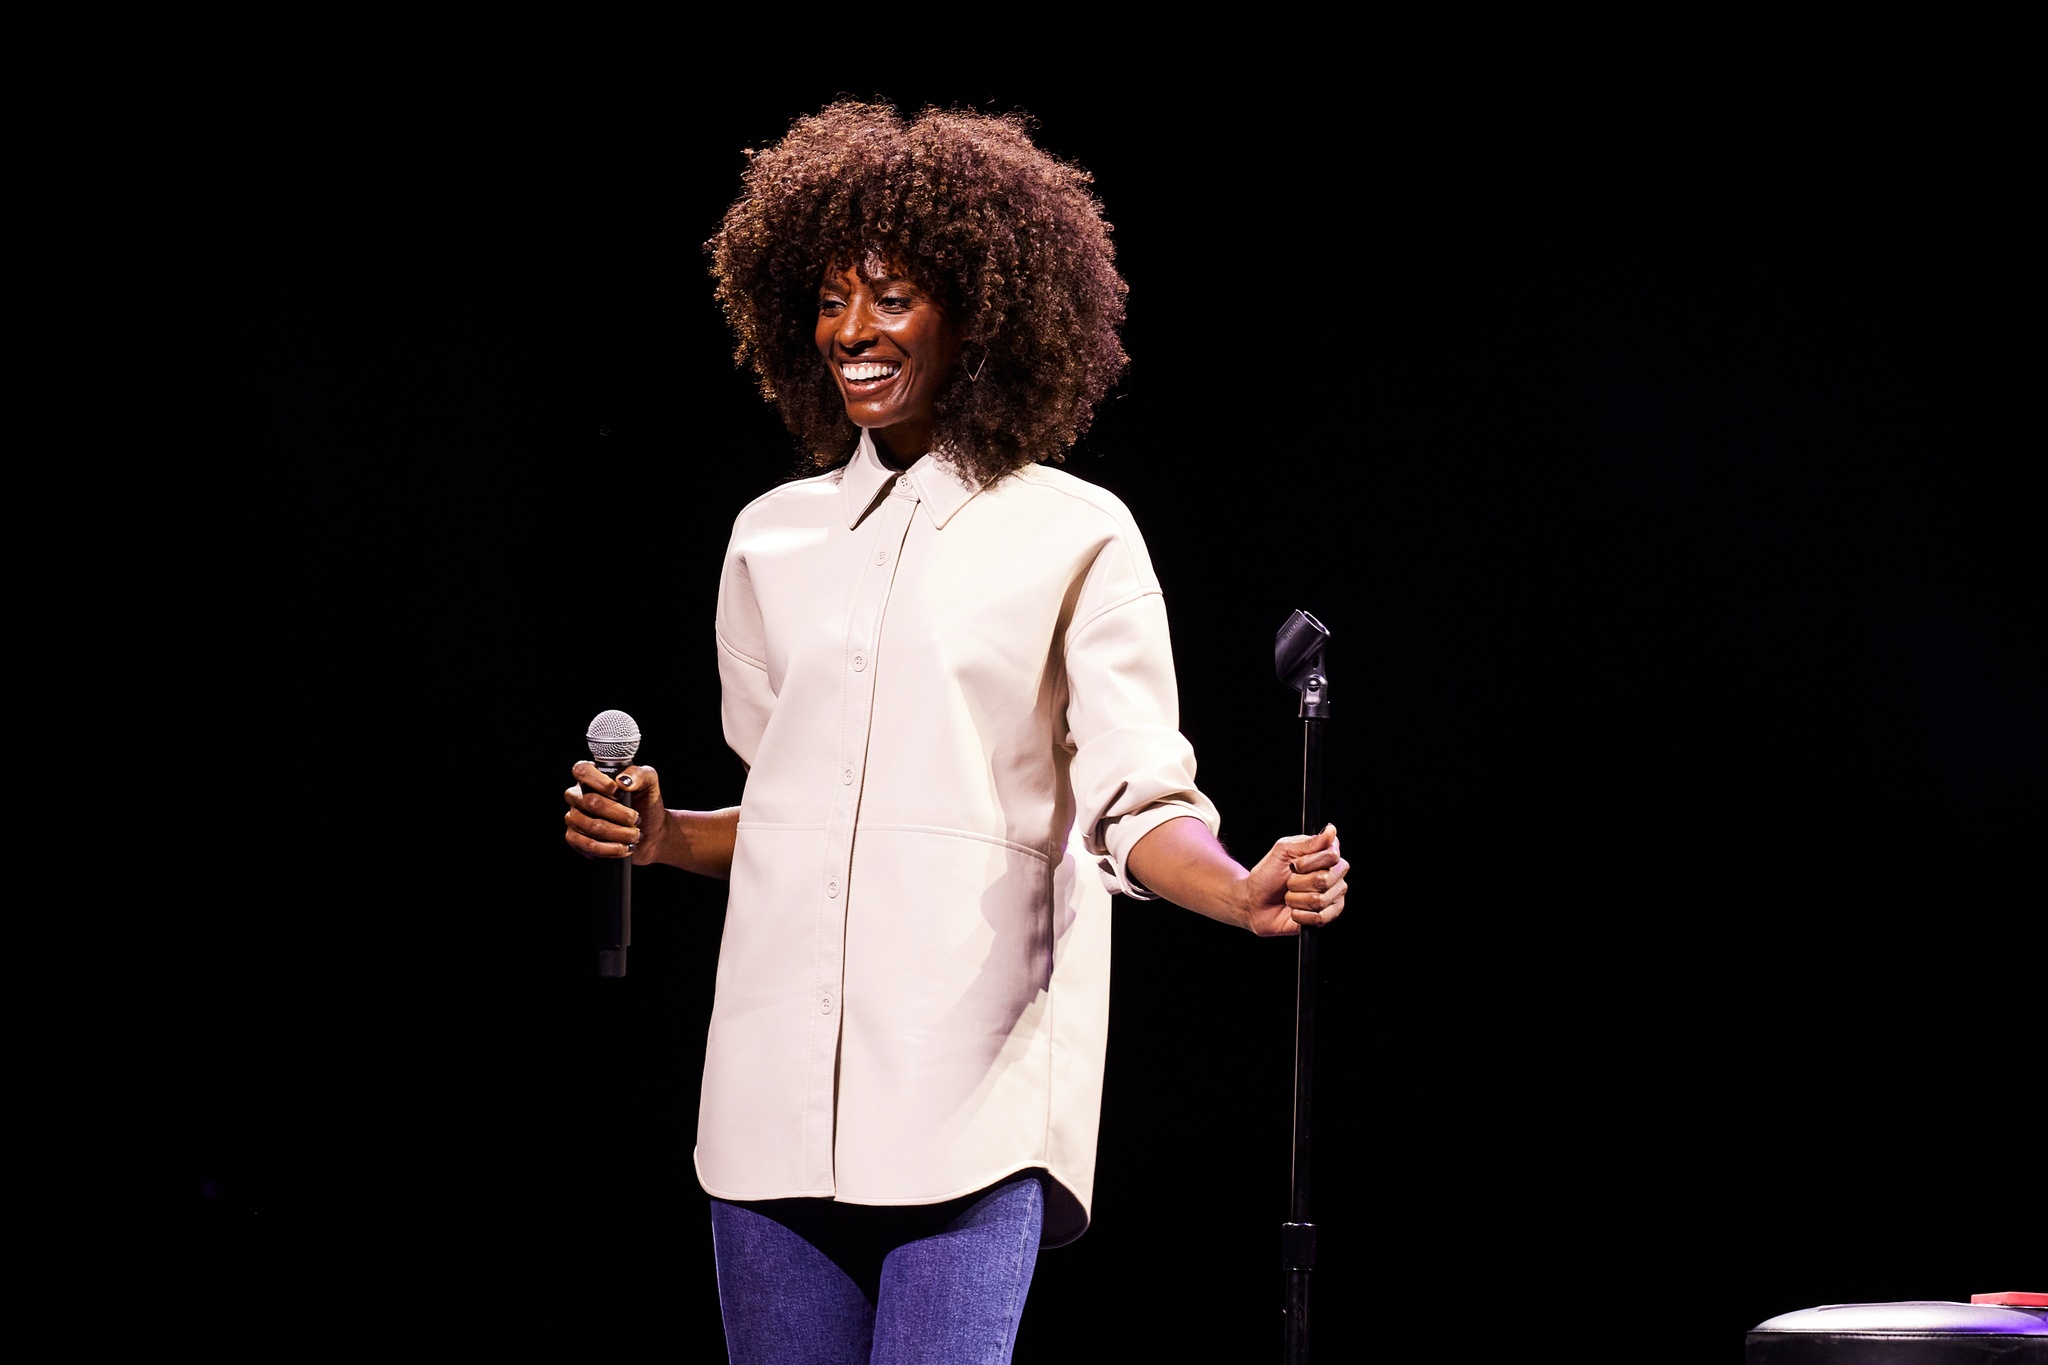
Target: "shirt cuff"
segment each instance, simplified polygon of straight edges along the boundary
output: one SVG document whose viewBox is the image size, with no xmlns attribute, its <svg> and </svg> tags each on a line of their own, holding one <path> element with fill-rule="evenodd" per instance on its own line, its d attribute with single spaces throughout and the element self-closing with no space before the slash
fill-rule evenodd
<svg viewBox="0 0 2048 1365">
<path fill-rule="evenodd" d="M 1158 895 L 1143 886 L 1127 868 L 1127 855 L 1145 835 L 1170 820 L 1185 817 L 1201 819 L 1213 835 L 1219 832 L 1220 819 L 1213 805 L 1203 798 L 1199 805 L 1189 801 L 1164 801 L 1107 822 L 1102 837 L 1107 856 L 1097 856 L 1096 863 L 1104 885 L 1112 893 L 1139 900 L 1159 899 Z"/>
</svg>

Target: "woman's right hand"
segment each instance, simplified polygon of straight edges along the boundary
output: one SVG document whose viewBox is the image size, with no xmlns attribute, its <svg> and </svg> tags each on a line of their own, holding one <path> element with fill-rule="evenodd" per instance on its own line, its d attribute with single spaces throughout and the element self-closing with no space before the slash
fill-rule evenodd
<svg viewBox="0 0 2048 1365">
<path fill-rule="evenodd" d="M 639 866 L 659 860 L 662 841 L 670 823 L 662 802 L 657 771 L 650 766 L 629 766 L 613 777 L 601 772 L 593 762 L 584 759 L 571 768 L 577 783 L 566 790 L 565 842 L 588 858 L 630 859 Z"/>
</svg>

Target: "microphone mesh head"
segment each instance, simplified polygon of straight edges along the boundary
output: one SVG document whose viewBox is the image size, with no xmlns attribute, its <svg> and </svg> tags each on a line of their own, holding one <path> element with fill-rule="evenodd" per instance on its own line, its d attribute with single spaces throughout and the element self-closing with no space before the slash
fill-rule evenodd
<svg viewBox="0 0 2048 1365">
<path fill-rule="evenodd" d="M 593 760 L 600 764 L 629 764 L 636 754 L 641 741 L 641 734 L 637 725 L 630 715 L 620 710 L 606 710 L 595 717 L 589 725 L 586 737 Z"/>
</svg>

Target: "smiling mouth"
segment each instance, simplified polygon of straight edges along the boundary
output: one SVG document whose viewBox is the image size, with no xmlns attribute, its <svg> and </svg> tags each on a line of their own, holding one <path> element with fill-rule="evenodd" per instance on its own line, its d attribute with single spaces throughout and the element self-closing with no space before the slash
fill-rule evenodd
<svg viewBox="0 0 2048 1365">
<path fill-rule="evenodd" d="M 843 380 L 849 385 L 865 387 L 877 385 L 896 376 L 901 367 L 896 363 L 876 362 L 841 363 L 839 370 Z"/>
</svg>

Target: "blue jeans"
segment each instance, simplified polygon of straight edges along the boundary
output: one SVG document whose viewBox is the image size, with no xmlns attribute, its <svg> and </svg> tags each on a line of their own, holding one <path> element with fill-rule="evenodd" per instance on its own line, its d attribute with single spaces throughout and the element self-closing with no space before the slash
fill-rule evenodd
<svg viewBox="0 0 2048 1365">
<path fill-rule="evenodd" d="M 740 1203 L 711 1200 L 719 1294 L 730 1358 L 735 1365 L 1000 1365 L 1009 1362 L 1040 1243 L 1044 1196 L 1036 1173 L 1026 1172 L 973 1195 L 936 1205 L 868 1207 L 810 1198 Z"/>
</svg>

